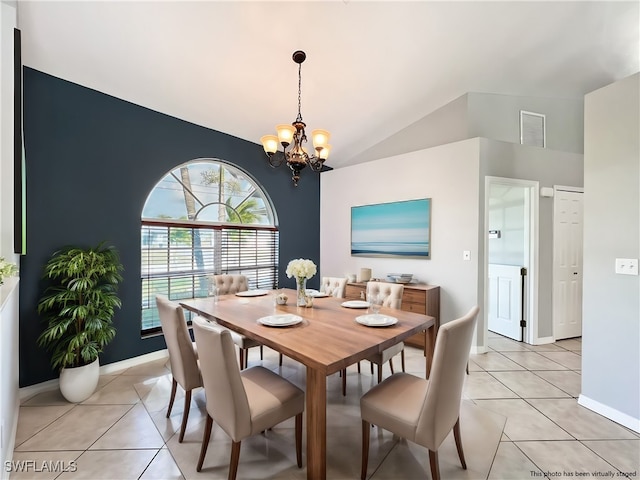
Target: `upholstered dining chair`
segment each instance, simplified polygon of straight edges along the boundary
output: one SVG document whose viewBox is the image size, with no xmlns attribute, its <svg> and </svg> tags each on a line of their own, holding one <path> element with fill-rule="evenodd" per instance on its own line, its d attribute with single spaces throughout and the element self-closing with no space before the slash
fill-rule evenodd
<svg viewBox="0 0 640 480">
<path fill-rule="evenodd" d="M 185 401 L 179 438 L 179 442 L 183 441 L 190 408 L 192 389 L 203 386 L 198 361 L 198 354 L 189 334 L 182 307 L 178 304 L 169 300 L 166 296 L 156 294 L 156 302 L 162 330 L 164 335 L 168 350 L 172 376 L 172 388 L 166 417 L 169 418 L 172 410 L 178 384 L 185 390 Z"/>
<path fill-rule="evenodd" d="M 362 465 L 361 476 L 362 480 L 366 479 L 371 424 L 377 426 L 425 447 L 429 450 L 430 467 L 432 480 L 439 480 L 438 449 L 452 429 L 462 468 L 467 469 L 461 440 L 459 414 L 466 367 L 468 359 L 477 316 L 479 310 L 476 305 L 464 316 L 440 326 L 437 337 L 429 380 L 405 373 L 396 373 L 371 389 L 361 399 L 362 437 Z"/>
<path fill-rule="evenodd" d="M 402 305 L 402 299 L 404 288 L 403 284 L 382 282 L 368 282 L 366 290 L 367 299 L 371 295 L 378 295 L 378 299 L 382 306 L 396 309 L 400 309 Z M 371 363 L 373 372 L 373 364 L 377 364 L 377 376 L 378 384 L 382 379 L 382 367 L 384 363 L 389 362 L 390 369 L 392 374 L 394 373 L 393 361 L 393 357 L 400 353 L 401 357 L 401 366 L 403 373 L 405 370 L 405 363 L 404 342 L 399 343 L 387 349 L 368 358 Z"/>
<path fill-rule="evenodd" d="M 320 287 L 320 291 L 332 296 L 336 298 L 345 298 L 345 290 L 347 282 L 347 278 L 335 277 L 322 277 Z"/>
<path fill-rule="evenodd" d="M 228 478 L 232 480 L 236 478 L 241 444 L 242 440 L 266 430 L 290 418 L 295 416 L 295 437 L 297 465 L 302 467 L 302 416 L 304 409 L 304 392 L 293 384 L 271 371 L 261 366 L 255 366 L 241 371 L 235 361 L 235 350 L 230 331 L 219 325 L 197 316 L 193 321 L 194 337 L 200 351 L 202 375 L 206 398 L 207 417 L 197 469 L 200 473 L 205 458 L 214 419 L 232 440 L 231 457 Z"/>
<path fill-rule="evenodd" d="M 401 307 L 404 288 L 403 284 L 390 283 L 384 282 L 373 282 L 369 281 L 366 290 L 367 300 L 373 294 L 378 295 L 378 300 L 382 306 L 391 308 L 400 309 Z M 377 364 L 377 380 L 379 384 L 382 379 L 382 372 L 383 364 L 388 361 L 392 375 L 394 371 L 392 358 L 398 354 L 401 354 L 401 363 L 402 371 L 405 372 L 405 362 L 404 343 L 400 342 L 390 347 L 382 352 L 375 354 L 367 358 L 371 363 L 371 373 L 374 373 L 373 365 Z M 346 368 L 342 372 L 342 394 L 346 397 Z M 358 373 L 361 373 L 361 366 L 359 361 L 357 364 Z"/>
<path fill-rule="evenodd" d="M 210 276 L 211 286 L 217 288 L 217 295 L 233 294 L 248 290 L 249 286 L 247 277 L 243 275 L 223 274 L 219 274 Z M 233 335 L 234 342 L 239 348 L 239 356 L 240 368 L 247 368 L 248 364 L 248 349 L 254 347 L 260 347 L 260 359 L 263 360 L 263 345 L 256 341 L 240 334 Z M 282 365 L 282 359 L 280 356 L 280 365 Z"/>
</svg>

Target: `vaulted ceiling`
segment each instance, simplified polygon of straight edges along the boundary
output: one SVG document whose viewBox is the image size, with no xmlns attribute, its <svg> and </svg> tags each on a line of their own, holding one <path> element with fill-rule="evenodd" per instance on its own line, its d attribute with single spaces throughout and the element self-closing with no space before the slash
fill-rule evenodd
<svg viewBox="0 0 640 480">
<path fill-rule="evenodd" d="M 308 54 L 302 66 L 302 115 L 309 128 L 329 129 L 333 148 L 328 164 L 336 168 L 347 165 L 360 153 L 466 92 L 478 92 L 574 99 L 640 70 L 640 2 L 564 2 L 400 1 L 372 2 L 349 0 L 317 2 L 223 1 L 106 1 L 90 2 L 18 1 L 18 24 L 22 31 L 24 65 L 151 109 L 258 143 L 262 134 L 273 133 L 276 124 L 293 122 L 297 113 L 297 66 L 290 57 L 299 48 Z"/>
</svg>

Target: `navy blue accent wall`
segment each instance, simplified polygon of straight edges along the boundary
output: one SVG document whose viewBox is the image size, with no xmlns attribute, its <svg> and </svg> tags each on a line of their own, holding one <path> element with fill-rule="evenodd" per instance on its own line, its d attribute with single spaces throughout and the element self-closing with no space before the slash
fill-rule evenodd
<svg viewBox="0 0 640 480">
<path fill-rule="evenodd" d="M 279 286 L 295 288 L 295 281 L 285 276 L 286 265 L 291 258 L 311 258 L 319 265 L 319 175 L 304 170 L 298 187 L 293 187 L 288 167 L 270 168 L 260 145 L 162 114 L 29 68 L 24 68 L 24 133 L 26 158 L 27 212 L 27 255 L 21 258 L 20 303 L 20 386 L 27 386 L 58 377 L 50 368 L 49 354 L 37 346 L 36 339 L 44 328 L 36 307 L 46 285 L 42 278 L 43 267 L 53 252 L 63 246 L 71 244 L 82 246 L 95 245 L 104 240 L 119 249 L 125 270 L 120 292 L 123 305 L 114 318 L 117 335 L 99 359 L 102 365 L 130 358 L 165 348 L 164 338 L 160 336 L 142 339 L 140 335 L 141 286 L 140 269 L 140 217 L 147 195 L 164 174 L 178 165 L 195 158 L 218 158 L 230 162 L 251 173 L 271 198 L 278 216 L 280 231 Z M 215 124 L 216 111 L 209 112 Z M 317 276 L 309 286 L 317 286 Z M 247 121 L 251 121 L 251 112 L 247 112 Z M 263 125 L 266 132 L 273 126 Z"/>
</svg>

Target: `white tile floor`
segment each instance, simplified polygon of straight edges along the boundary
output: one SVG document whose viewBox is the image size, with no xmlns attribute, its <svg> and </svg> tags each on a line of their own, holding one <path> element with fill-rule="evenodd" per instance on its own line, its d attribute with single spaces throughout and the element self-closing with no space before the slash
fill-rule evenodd
<svg viewBox="0 0 640 480">
<path fill-rule="evenodd" d="M 580 392 L 581 343 L 579 338 L 536 347 L 516 342 L 490 333 L 488 353 L 471 357 L 461 413 L 461 429 L 468 471 L 460 467 L 451 434 L 440 448 L 440 466 L 442 479 L 495 479 L 576 478 L 581 472 L 593 478 L 598 474 L 636 478 L 640 469 L 640 435 L 578 405 L 576 399 Z M 231 440 L 215 425 L 202 473 L 195 471 L 204 425 L 204 390 L 194 392 L 185 440 L 181 445 L 176 439 L 182 415 L 183 392 L 179 392 L 171 417 L 165 418 L 171 382 L 167 363 L 164 359 L 101 377 L 98 390 L 91 398 L 79 405 L 67 404 L 57 391 L 42 393 L 24 401 L 21 407 L 13 461 L 15 466 L 22 460 L 22 472 L 14 471 L 9 478 L 64 479 L 227 479 Z M 343 398 L 338 375 L 328 377 L 328 415 L 327 478 L 332 480 L 357 479 L 360 475 L 360 431 L 359 397 L 375 383 L 367 367 L 359 374 L 352 366 L 348 372 L 348 394 Z M 306 470 L 296 468 L 292 420 L 266 433 L 242 442 L 238 479 L 306 479 Z M 425 449 L 377 429 L 371 435 L 369 477 L 375 480 L 406 480 L 430 478 L 428 456 Z M 250 353 L 250 364 L 262 364 L 304 388 L 305 369 L 288 358 L 282 368 L 277 367 L 277 354 L 267 349 L 264 361 L 259 361 L 257 348 Z M 407 371 L 424 376 L 424 359 L 418 350 L 407 347 Z"/>
</svg>

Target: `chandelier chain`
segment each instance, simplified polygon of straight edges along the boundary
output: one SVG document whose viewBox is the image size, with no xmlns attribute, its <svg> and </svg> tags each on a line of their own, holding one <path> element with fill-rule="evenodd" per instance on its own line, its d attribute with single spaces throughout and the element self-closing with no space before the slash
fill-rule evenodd
<svg viewBox="0 0 640 480">
<path fill-rule="evenodd" d="M 296 120 L 298 122 L 302 122 L 301 109 L 301 64 L 298 64 L 299 68 L 298 77 L 299 75 L 298 90 L 298 114 Z"/>
</svg>

